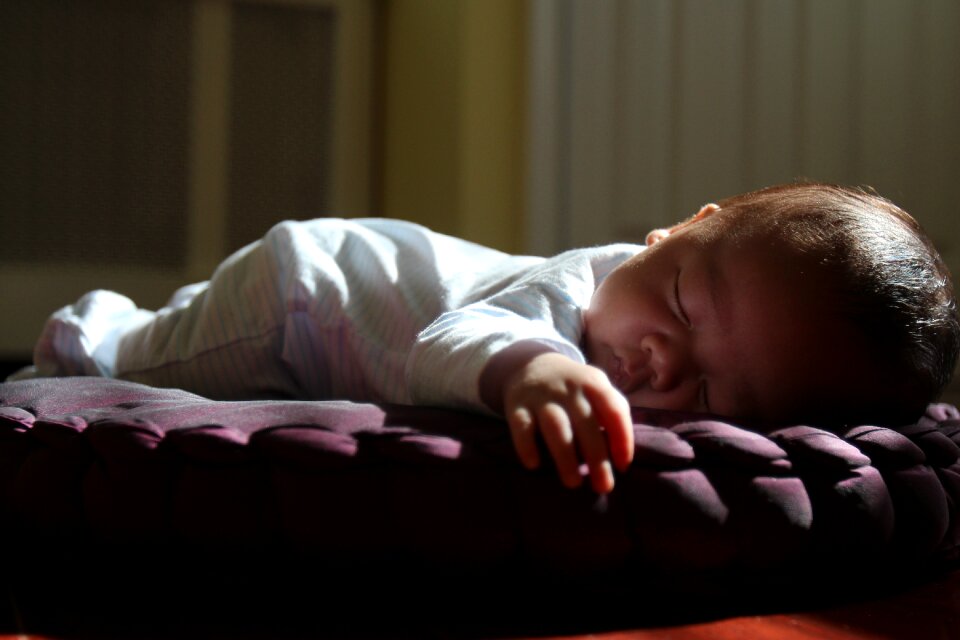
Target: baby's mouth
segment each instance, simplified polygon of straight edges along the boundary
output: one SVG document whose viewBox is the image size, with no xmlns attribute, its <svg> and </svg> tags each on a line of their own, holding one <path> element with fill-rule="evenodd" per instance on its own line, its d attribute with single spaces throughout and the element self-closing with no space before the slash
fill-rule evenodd
<svg viewBox="0 0 960 640">
<path fill-rule="evenodd" d="M 633 376 L 625 364 L 623 359 L 618 356 L 614 355 L 612 365 L 613 371 L 611 376 L 611 380 L 615 387 L 625 395 L 633 391 L 639 386 L 633 378 Z"/>
<path fill-rule="evenodd" d="M 612 355 L 611 370 L 609 374 L 609 378 L 613 384 L 618 390 L 623 391 L 623 386 L 627 379 L 626 373 L 624 369 L 622 360 L 617 355 Z"/>
<path fill-rule="evenodd" d="M 609 376 L 612 383 L 622 394 L 626 395 L 638 389 L 645 383 L 648 376 L 640 375 L 638 371 L 632 370 L 629 363 L 625 364 L 622 358 L 614 354 L 612 358 L 611 369 Z"/>
</svg>

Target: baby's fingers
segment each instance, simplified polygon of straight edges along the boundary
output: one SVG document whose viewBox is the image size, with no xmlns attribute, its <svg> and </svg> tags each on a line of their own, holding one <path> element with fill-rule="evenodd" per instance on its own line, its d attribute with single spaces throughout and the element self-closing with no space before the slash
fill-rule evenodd
<svg viewBox="0 0 960 640">
<path fill-rule="evenodd" d="M 549 451 L 561 480 L 564 485 L 569 488 L 578 488 L 582 482 L 580 466 L 575 444 L 573 431 L 569 416 L 562 406 L 554 403 L 548 403 L 541 408 L 537 415 L 540 432 Z"/>
<path fill-rule="evenodd" d="M 607 441 L 603 430 L 596 421 L 595 416 L 589 415 L 580 419 L 574 427 L 576 441 L 581 454 L 588 467 L 592 488 L 598 493 L 602 494 L 609 493 L 614 488 L 614 475 L 608 455 Z"/>
<path fill-rule="evenodd" d="M 569 412 L 576 444 L 579 454 L 587 465 L 592 487 L 595 492 L 602 494 L 608 493 L 614 489 L 614 476 L 610 461 L 606 434 L 597 414 L 594 408 L 585 394 L 577 393 L 572 396 Z"/>
<path fill-rule="evenodd" d="M 628 402 L 624 396 L 611 387 L 607 389 L 593 390 L 590 394 L 590 401 L 595 413 L 595 418 L 603 427 L 606 435 L 605 444 L 616 468 L 621 471 L 625 470 L 632 461 L 635 447 L 633 423 Z"/>
<path fill-rule="evenodd" d="M 540 458 L 537 441 L 537 430 L 530 411 L 524 407 L 517 407 L 506 416 L 515 450 L 522 464 L 528 469 L 536 469 L 540 464 Z"/>
</svg>

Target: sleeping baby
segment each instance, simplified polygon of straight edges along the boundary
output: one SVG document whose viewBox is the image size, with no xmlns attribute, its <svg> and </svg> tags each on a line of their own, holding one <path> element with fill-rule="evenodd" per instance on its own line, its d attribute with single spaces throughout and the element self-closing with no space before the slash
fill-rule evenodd
<svg viewBox="0 0 960 640">
<path fill-rule="evenodd" d="M 571 250 L 550 258 L 510 255 L 400 221 L 377 219 L 283 222 L 223 262 L 208 281 L 177 290 L 165 308 L 148 312 L 117 293 L 94 290 L 47 321 L 26 376 L 99 375 L 188 390 L 217 399 L 287 398 L 336 399 L 463 408 L 505 417 L 521 463 L 535 469 L 545 449 L 565 486 L 580 486 L 585 468 L 594 491 L 605 493 L 613 489 L 615 472 L 630 464 L 634 447 L 630 406 L 701 412 L 740 419 L 761 428 L 800 421 L 827 427 L 853 423 L 897 424 L 915 420 L 950 380 L 960 347 L 960 329 L 950 277 L 941 257 L 914 220 L 891 202 L 869 192 L 827 184 L 797 183 L 766 188 L 706 205 L 689 220 L 649 234 L 645 245 L 617 244 Z"/>
</svg>

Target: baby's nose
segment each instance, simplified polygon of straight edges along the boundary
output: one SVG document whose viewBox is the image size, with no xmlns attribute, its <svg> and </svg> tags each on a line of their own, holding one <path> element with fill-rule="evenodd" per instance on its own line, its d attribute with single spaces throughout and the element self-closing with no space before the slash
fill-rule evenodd
<svg viewBox="0 0 960 640">
<path fill-rule="evenodd" d="M 653 333 L 644 337 L 641 342 L 642 348 L 649 354 L 648 366 L 651 372 L 649 383 L 651 389 L 661 392 L 673 389 L 680 381 L 684 366 L 684 350 L 681 345 L 662 334 Z"/>
</svg>

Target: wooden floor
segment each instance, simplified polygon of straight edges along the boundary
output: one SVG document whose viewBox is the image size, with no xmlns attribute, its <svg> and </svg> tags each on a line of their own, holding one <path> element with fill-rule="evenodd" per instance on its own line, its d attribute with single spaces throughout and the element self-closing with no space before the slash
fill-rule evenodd
<svg viewBox="0 0 960 640">
<path fill-rule="evenodd" d="M 897 594 L 870 601 L 833 606 L 805 612 L 733 617 L 714 621 L 652 628 L 612 631 L 606 633 L 568 636 L 536 636 L 538 640 L 558 639 L 637 640 L 868 640 L 876 639 L 905 640 L 955 640 L 960 637 L 960 570 L 944 577 Z"/>
</svg>

